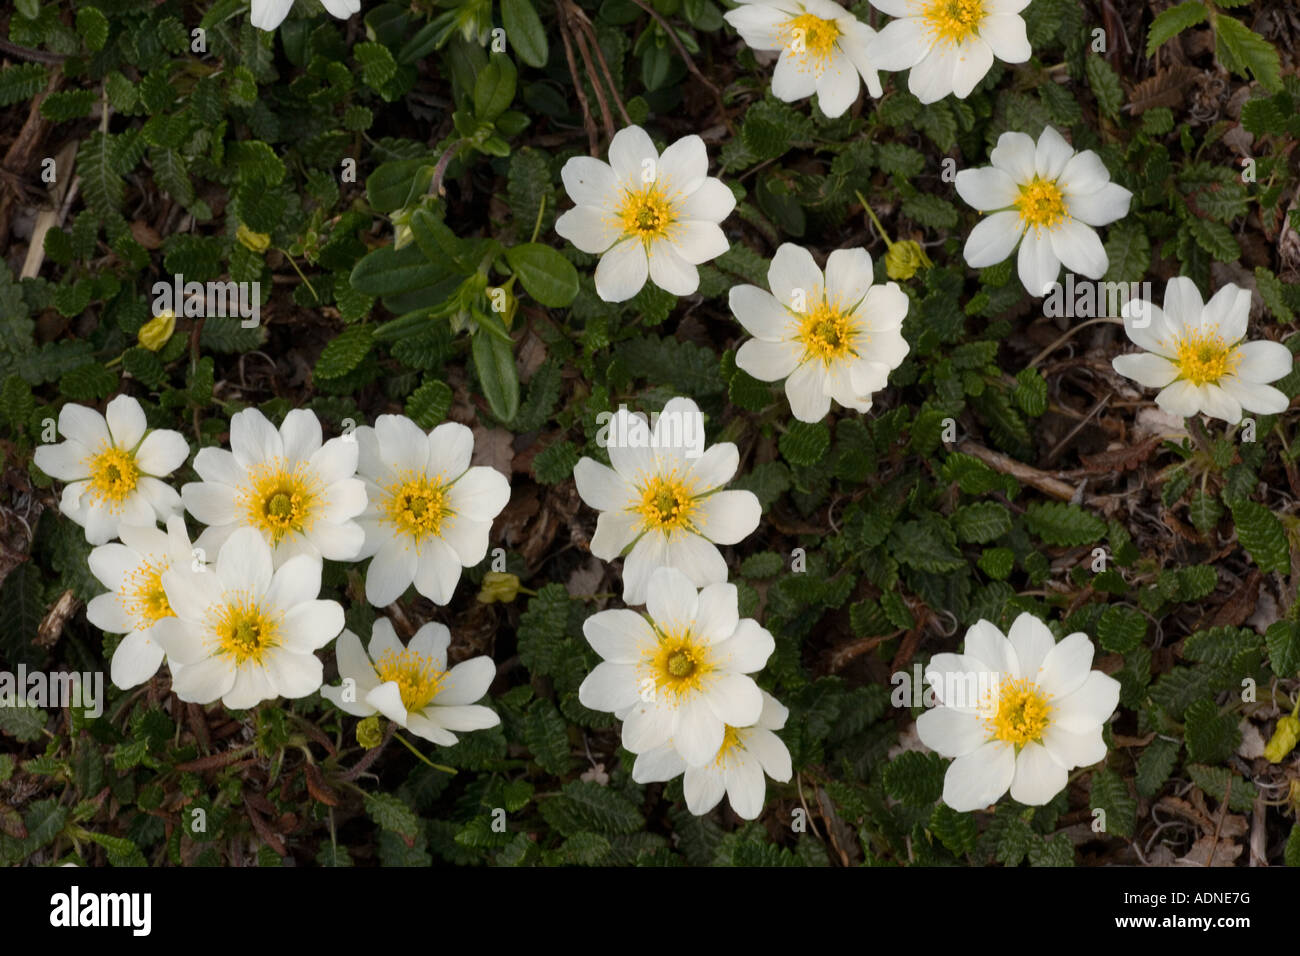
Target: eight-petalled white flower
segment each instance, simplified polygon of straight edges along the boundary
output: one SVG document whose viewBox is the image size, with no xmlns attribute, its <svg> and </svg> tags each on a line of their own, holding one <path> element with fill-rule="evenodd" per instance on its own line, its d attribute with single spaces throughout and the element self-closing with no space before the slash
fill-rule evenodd
<svg viewBox="0 0 1300 956">
<path fill-rule="evenodd" d="M 931 104 L 950 94 L 964 99 L 989 72 L 995 58 L 1012 64 L 1026 62 L 1032 54 L 1024 21 L 1019 15 L 1030 0 L 870 0 L 873 6 L 893 17 L 868 47 L 868 54 L 880 70 L 895 71 L 910 69 L 907 88 L 924 104 Z"/>
<path fill-rule="evenodd" d="M 451 746 L 458 742 L 453 731 L 470 731 L 489 728 L 500 723 L 499 717 L 491 708 L 473 703 L 484 697 L 497 672 L 491 657 L 475 656 L 448 669 L 447 656 L 451 633 L 444 625 L 432 621 L 422 626 L 404 648 L 387 618 L 379 617 L 374 623 L 367 653 L 358 636 L 346 628 L 335 645 L 341 684 L 322 688 L 321 694 L 350 715 L 365 717 L 380 713 L 413 733 L 438 745 Z"/>
<path fill-rule="evenodd" d="M 1289 408 L 1290 400 L 1278 389 L 1268 384 L 1291 373 L 1294 356 L 1284 344 L 1266 340 L 1245 342 L 1251 302 L 1251 291 L 1229 283 L 1204 303 L 1194 282 L 1185 276 L 1171 279 L 1166 289 L 1163 309 L 1145 300 L 1129 300 L 1122 310 L 1128 337 L 1145 352 L 1114 357 L 1112 364 L 1116 371 L 1147 387 L 1161 389 L 1155 401 L 1166 412 L 1185 417 L 1203 413 L 1236 425 L 1245 411 L 1260 414 L 1277 414 Z"/>
<path fill-rule="evenodd" d="M 910 301 L 895 282 L 873 286 L 872 260 L 864 248 L 830 252 L 824 274 L 806 249 L 787 243 L 779 247 L 768 270 L 769 293 L 753 285 L 733 286 L 729 296 L 730 309 L 753 338 L 740 346 L 735 365 L 761 381 L 784 381 L 793 416 L 804 422 L 817 422 L 828 413 L 832 398 L 847 408 L 866 413 L 872 406 L 871 394 L 886 387 L 889 372 L 898 367 L 910 349 L 900 330 Z"/>
<path fill-rule="evenodd" d="M 249 407 L 231 417 L 229 451 L 211 446 L 198 451 L 193 467 L 203 481 L 183 485 L 180 494 L 188 511 L 207 526 L 195 543 L 209 555 L 215 554 L 238 527 L 255 528 L 272 548 L 277 566 L 297 554 L 344 561 L 358 558 L 365 538 L 356 519 L 366 508 L 365 486 L 355 475 L 358 457 L 357 442 L 347 435 L 322 442 L 321 424 L 313 412 L 301 409 L 290 410 L 278 431 L 259 410 Z"/>
<path fill-rule="evenodd" d="M 91 598 L 86 608 L 88 622 L 106 632 L 124 634 L 111 659 L 110 678 L 122 690 L 138 685 L 154 675 L 166 657 L 162 645 L 151 637 L 157 621 L 175 616 L 167 599 L 162 583 L 162 574 L 174 565 L 189 566 L 193 561 L 192 548 L 181 514 L 168 517 L 165 532 L 153 525 L 145 526 L 124 525 L 119 528 L 121 543 L 113 542 L 94 548 L 87 559 L 91 572 L 110 592 Z"/>
<path fill-rule="evenodd" d="M 601 255 L 594 275 L 597 294 L 606 301 L 621 302 L 631 298 L 644 286 L 647 276 L 659 287 L 675 295 L 690 295 L 699 287 L 697 266 L 726 252 L 730 246 L 719 224 L 735 209 L 735 196 L 722 181 L 708 176 L 708 158 L 703 141 L 695 134 L 677 140 L 660 155 L 646 131 L 633 125 L 617 132 L 609 145 L 609 164 L 585 155 L 568 159 L 560 173 L 567 192 L 577 205 L 557 218 L 555 231 L 584 252 Z"/>
<path fill-rule="evenodd" d="M 85 529 L 86 541 L 99 546 L 117 537 L 121 525 L 151 526 L 181 511 L 181 500 L 174 489 L 160 479 L 168 476 L 188 458 L 189 446 L 179 431 L 149 430 L 142 407 L 136 399 L 121 394 L 109 403 L 103 416 L 89 407 L 69 403 L 61 409 L 57 429 L 67 440 L 59 444 L 38 446 L 34 454 L 35 465 L 53 478 L 66 482 L 60 503 L 60 512 Z"/>
<path fill-rule="evenodd" d="M 688 765 L 701 765 L 716 758 L 725 740 L 726 726 L 747 727 L 759 720 L 763 703 L 759 689 L 750 675 L 762 669 L 775 647 L 772 635 L 752 619 L 739 619 L 737 587 L 729 583 L 712 584 L 697 592 L 688 577 L 673 568 L 660 568 L 651 579 L 645 616 L 629 609 L 603 610 L 584 622 L 584 636 L 603 659 L 579 687 L 579 701 L 588 708 L 615 713 L 623 722 L 622 741 L 627 750 L 639 754 L 670 742 Z"/>
<path fill-rule="evenodd" d="M 961 812 L 987 807 L 1010 789 L 1011 798 L 1025 805 L 1044 805 L 1066 786 L 1069 769 L 1095 764 L 1107 755 L 1101 729 L 1117 707 L 1120 686 L 1117 680 L 1091 668 L 1095 648 L 1085 633 L 1073 633 L 1057 644 L 1048 626 L 1030 613 L 1020 614 L 1006 635 L 985 619 L 968 629 L 963 654 L 944 653 L 933 655 L 924 675 L 938 699 L 935 707 L 918 717 L 916 728 L 922 743 L 942 756 L 955 758 L 944 776 L 943 802 Z"/>
<path fill-rule="evenodd" d="M 781 51 L 772 80 L 772 94 L 784 102 L 793 102 L 816 94 L 818 105 L 824 114 L 833 118 L 841 115 L 857 100 L 861 79 L 871 96 L 880 97 L 883 91 L 877 72 L 878 65 L 867 51 L 877 33 L 833 0 L 739 0 L 740 5 L 723 16 L 740 34 L 747 45 L 756 50 Z"/>
<path fill-rule="evenodd" d="M 688 453 L 703 448 L 702 416 L 693 400 L 675 397 L 666 404 L 652 429 L 643 416 L 619 408 L 610 421 L 606 444 L 612 468 L 584 456 L 573 469 L 578 492 L 586 504 L 600 512 L 590 547 L 593 554 L 604 560 L 612 560 L 631 547 L 624 564 L 624 602 L 637 605 L 646 601 L 651 574 L 660 567 L 678 568 L 698 587 L 727 580 L 727 565 L 716 544 L 735 544 L 755 530 L 761 517 L 761 506 L 752 491 L 720 490 L 734 475 L 739 465 L 739 451 L 733 443 L 717 443 L 692 458 Z M 697 435 L 699 447 L 687 448 L 692 431 Z"/>
<path fill-rule="evenodd" d="M 1053 127 L 1046 127 L 1037 142 L 1025 133 L 1004 132 L 990 155 L 991 166 L 959 171 L 955 181 L 957 192 L 970 206 L 989 214 L 970 231 L 963 252 L 968 265 L 979 269 L 1004 261 L 1019 245 L 1018 272 L 1025 289 L 1033 296 L 1045 295 L 1057 279 L 1061 266 L 1094 280 L 1104 276 L 1109 266 L 1108 256 L 1094 228 L 1114 222 L 1127 215 L 1132 193 L 1111 181 L 1109 172 L 1095 151 L 1076 152 Z"/>
<path fill-rule="evenodd" d="M 633 767 L 633 778 L 636 783 L 664 782 L 684 773 L 683 790 L 689 810 L 696 815 L 706 814 L 718 805 L 725 793 L 733 810 L 743 819 L 753 820 L 762 812 L 766 794 L 765 775 L 781 782 L 788 782 L 792 773 L 791 757 L 785 745 L 773 731 L 781 729 L 787 720 L 788 710 L 764 690 L 762 711 L 757 721 L 749 727 L 726 726 L 722 745 L 713 759 L 699 766 L 689 766 L 671 743 L 638 755 Z"/>
<path fill-rule="evenodd" d="M 470 466 L 474 445 L 473 432 L 463 424 L 447 422 L 426 433 L 407 417 L 381 414 L 374 425 L 358 428 L 355 434 L 360 450 L 359 472 L 364 479 L 369 502 L 360 522 L 366 540 L 359 558 L 374 556 L 366 574 L 366 598 L 375 606 L 391 605 L 413 582 L 418 592 L 441 606 L 449 602 L 464 568 L 478 564 L 485 556 L 492 522 L 509 501 L 510 489 L 507 478 L 491 467 Z"/>
<path fill-rule="evenodd" d="M 343 609 L 337 602 L 319 599 L 322 563 L 318 557 L 300 553 L 274 568 L 271 547 L 255 528 L 240 528 L 229 536 L 212 565 L 172 566 L 162 574 L 163 591 L 176 617 L 163 618 L 154 625 L 153 638 L 162 644 L 170 662 L 181 665 L 173 671 L 172 687 L 181 700 L 207 704 L 220 698 L 229 709 L 246 709 L 273 697 L 301 698 L 320 688 L 324 669 L 314 652 L 332 641 L 344 625 Z"/>
</svg>

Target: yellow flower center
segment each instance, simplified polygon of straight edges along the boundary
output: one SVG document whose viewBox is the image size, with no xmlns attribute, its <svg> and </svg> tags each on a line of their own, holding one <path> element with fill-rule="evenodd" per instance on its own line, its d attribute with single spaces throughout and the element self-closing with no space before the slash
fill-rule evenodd
<svg viewBox="0 0 1300 956">
<path fill-rule="evenodd" d="M 1034 682 L 1027 680 L 1003 681 L 1000 688 L 996 713 L 985 718 L 985 725 L 996 739 L 1012 743 L 1018 747 L 1039 739 L 1048 725 L 1052 708 L 1044 694 Z"/>
<path fill-rule="evenodd" d="M 95 502 L 107 502 L 110 509 L 117 511 L 138 485 L 140 473 L 132 451 L 110 446 L 92 457 L 89 462 L 90 487 L 88 492 Z"/>
<path fill-rule="evenodd" d="M 1014 204 L 1023 222 L 1029 227 L 1053 229 L 1067 217 L 1063 196 L 1055 180 L 1043 180 L 1036 175 L 1032 181 L 1019 187 L 1020 195 Z"/>
<path fill-rule="evenodd" d="M 262 664 L 268 651 L 279 645 L 279 620 L 261 608 L 255 601 L 235 598 L 220 606 L 213 615 L 212 630 L 218 639 L 220 652 L 233 659 L 235 666 L 241 666 L 250 661 L 256 664 Z"/>
<path fill-rule="evenodd" d="M 623 204 L 617 214 L 622 226 L 623 233 L 638 239 L 648 245 L 654 240 L 664 237 L 677 218 L 675 206 L 660 183 L 656 180 L 637 190 L 629 189 L 625 191 Z"/>
<path fill-rule="evenodd" d="M 810 60 L 812 67 L 820 72 L 831 55 L 841 32 L 840 28 L 834 20 L 821 18 L 811 14 L 805 13 L 786 21 L 782 28 L 782 43 L 797 57 L 799 68 L 807 70 Z"/>
<path fill-rule="evenodd" d="M 984 0 L 931 0 L 922 15 L 932 41 L 950 45 L 959 45 L 971 37 L 977 34 L 979 26 L 985 17 Z"/>
<path fill-rule="evenodd" d="M 447 673 L 435 667 L 434 660 L 408 648 L 399 653 L 390 648 L 382 653 L 374 665 L 382 682 L 397 682 L 403 705 L 408 712 L 417 712 L 426 707 L 437 695 Z"/>
<path fill-rule="evenodd" d="M 827 302 L 824 298 L 809 311 L 803 314 L 796 337 L 804 347 L 805 359 L 816 359 L 828 365 L 855 352 L 858 327 L 852 316 L 846 313 L 836 304 Z"/>
<path fill-rule="evenodd" d="M 161 576 L 170 566 L 170 561 L 164 557 L 157 565 L 147 559 L 131 571 L 121 590 L 121 600 L 125 610 L 134 620 L 134 630 L 146 630 L 162 618 L 175 616 L 162 585 Z"/>
<path fill-rule="evenodd" d="M 382 505 L 383 520 L 397 528 L 400 533 L 408 534 L 418 541 L 440 536 L 444 520 L 453 514 L 447 501 L 449 487 L 440 480 L 431 481 L 422 473 L 409 473 L 386 489 L 386 498 Z"/>
<path fill-rule="evenodd" d="M 1176 363 L 1180 371 L 1180 377 L 1198 385 L 1216 383 L 1223 377 L 1236 371 L 1239 357 L 1235 349 L 1223 340 L 1216 329 L 1187 331 L 1177 345 Z"/>
<path fill-rule="evenodd" d="M 278 459 L 263 463 L 251 470 L 249 484 L 241 493 L 238 504 L 245 512 L 248 524 L 262 531 L 276 545 L 289 533 L 302 533 L 309 530 L 323 502 L 319 493 L 318 483 L 306 463 L 300 462 L 290 471 L 283 461 Z"/>
<path fill-rule="evenodd" d="M 684 633 L 661 633 L 658 644 L 648 654 L 645 662 L 658 690 L 666 692 L 675 698 L 687 696 L 701 689 L 705 676 L 715 668 L 708 648 L 688 631 Z"/>
<path fill-rule="evenodd" d="M 690 487 L 672 472 L 665 476 L 656 476 L 650 479 L 641 491 L 641 503 L 634 508 L 642 515 L 647 530 L 669 532 L 689 527 L 697 503 Z"/>
<path fill-rule="evenodd" d="M 728 725 L 724 725 L 724 738 L 715 759 L 715 765 L 722 766 L 726 764 L 730 756 L 737 750 L 744 750 L 743 742 L 738 728 Z"/>
</svg>

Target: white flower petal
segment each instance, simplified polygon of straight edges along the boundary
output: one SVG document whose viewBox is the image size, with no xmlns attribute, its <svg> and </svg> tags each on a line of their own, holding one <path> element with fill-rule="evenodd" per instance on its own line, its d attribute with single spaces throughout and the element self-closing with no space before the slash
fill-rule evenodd
<svg viewBox="0 0 1300 956">
<path fill-rule="evenodd" d="M 974 752 L 988 740 L 989 735 L 982 721 L 976 714 L 963 712 L 947 707 L 939 706 L 923 712 L 916 720 L 916 729 L 918 737 L 925 746 L 944 757 L 958 758 Z"/>
<path fill-rule="evenodd" d="M 595 282 L 598 295 L 607 302 L 621 302 L 631 298 L 643 287 L 649 272 L 649 262 L 644 245 L 638 240 L 629 238 L 614 244 L 599 260 L 595 273 Z"/>
<path fill-rule="evenodd" d="M 1085 680 L 1073 693 L 1054 701 L 1053 723 L 1065 730 L 1077 733 L 1086 732 L 1105 722 L 1110 718 L 1118 704 L 1120 686 L 1118 681 L 1098 671 L 1090 671 Z"/>
<path fill-rule="evenodd" d="M 618 180 L 609 164 L 591 157 L 577 156 L 567 160 L 561 171 L 561 178 L 568 195 L 577 205 L 612 211 L 618 196 Z"/>
<path fill-rule="evenodd" d="M 984 744 L 976 750 L 955 759 L 945 774 L 942 799 L 945 804 L 959 812 L 968 812 L 984 808 L 999 799 L 1008 790 L 1016 771 L 1015 751 L 1012 744 L 994 740 Z"/>
<path fill-rule="evenodd" d="M 1025 224 L 1017 211 L 1001 211 L 983 218 L 971 231 L 964 246 L 963 255 L 968 265 L 974 268 L 984 268 L 1004 261 L 1014 250 L 1024 234 Z"/>
<path fill-rule="evenodd" d="M 1068 771 L 1053 759 L 1047 749 L 1039 743 L 1030 742 L 1022 748 L 1015 762 L 1015 771 L 1010 788 L 1012 798 L 1027 806 L 1040 806 L 1047 803 L 1067 785 Z"/>
</svg>

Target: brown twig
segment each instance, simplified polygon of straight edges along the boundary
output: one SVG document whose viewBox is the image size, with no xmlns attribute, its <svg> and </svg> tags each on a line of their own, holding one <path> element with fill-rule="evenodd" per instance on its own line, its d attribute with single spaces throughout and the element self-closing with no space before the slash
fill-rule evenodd
<svg viewBox="0 0 1300 956">
<path fill-rule="evenodd" d="M 67 59 L 68 55 L 45 51 L 35 50 L 15 44 L 0 38 L 0 52 L 26 60 L 54 65 L 59 65 Z"/>
<path fill-rule="evenodd" d="M 958 451 L 976 457 L 998 472 L 1009 475 L 1024 483 L 1059 500 L 1070 502 L 1074 498 L 1075 490 L 1071 485 L 1049 474 L 966 439 L 957 445 Z"/>
<path fill-rule="evenodd" d="M 615 81 L 611 70 L 601 48 L 592 23 L 583 10 L 574 3 L 569 3 L 573 17 L 582 28 L 585 34 L 590 38 L 592 51 L 600 65 L 604 77 L 609 88 L 610 94 L 622 117 L 624 124 L 628 126 L 632 125 L 632 121 L 626 109 L 618 90 L 618 85 Z"/>
<path fill-rule="evenodd" d="M 650 14 L 669 37 L 691 73 L 709 90 L 713 97 L 720 116 L 730 133 L 734 134 L 735 130 L 726 110 L 721 93 L 716 86 L 701 73 L 675 31 L 653 7 L 642 0 L 632 0 L 635 4 Z"/>
<path fill-rule="evenodd" d="M 606 133 L 607 138 L 612 140 L 615 133 L 612 114 L 601 83 L 598 80 L 592 57 L 588 47 L 588 38 L 582 30 L 575 30 L 574 35 L 580 56 L 591 80 L 592 89 L 597 99 Z"/>
<path fill-rule="evenodd" d="M 599 155 L 598 148 L 598 134 L 583 87 L 582 79 L 577 69 L 569 34 L 570 30 L 563 7 L 559 0 L 554 1 L 569 70 L 575 86 L 575 91 L 582 109 L 583 119 L 589 142 L 589 154 L 594 157 Z"/>
</svg>

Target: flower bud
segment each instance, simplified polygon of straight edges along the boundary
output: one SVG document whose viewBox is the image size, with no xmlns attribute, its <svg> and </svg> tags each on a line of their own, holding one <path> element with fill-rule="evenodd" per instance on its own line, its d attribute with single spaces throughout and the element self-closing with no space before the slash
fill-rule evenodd
<svg viewBox="0 0 1300 956">
<path fill-rule="evenodd" d="M 270 245 L 270 235 L 254 232 L 245 225 L 240 224 L 237 230 L 236 239 L 249 250 L 259 254 L 264 253 Z"/>
<path fill-rule="evenodd" d="M 1280 763 L 1296 746 L 1300 739 L 1300 718 L 1290 715 L 1279 718 L 1275 730 L 1264 751 L 1265 758 L 1271 763 Z"/>
<path fill-rule="evenodd" d="M 367 750 L 373 749 L 381 744 L 383 739 L 383 733 L 381 729 L 380 719 L 377 715 L 365 718 L 358 723 L 355 733 L 358 743 Z"/>
<path fill-rule="evenodd" d="M 892 243 L 885 256 L 886 272 L 890 279 L 905 280 L 911 278 L 920 269 L 930 267 L 932 263 L 918 242 L 911 240 L 902 240 Z"/>
<path fill-rule="evenodd" d="M 520 580 L 516 575 L 505 572 L 488 571 L 484 576 L 477 600 L 481 603 L 487 604 L 496 602 L 509 603 L 515 599 L 520 589 Z"/>
<path fill-rule="evenodd" d="M 162 349 L 170 339 L 175 329 L 176 319 L 174 312 L 170 310 L 164 310 L 147 322 L 139 329 L 137 337 L 140 346 L 151 351 L 156 352 Z"/>
</svg>

